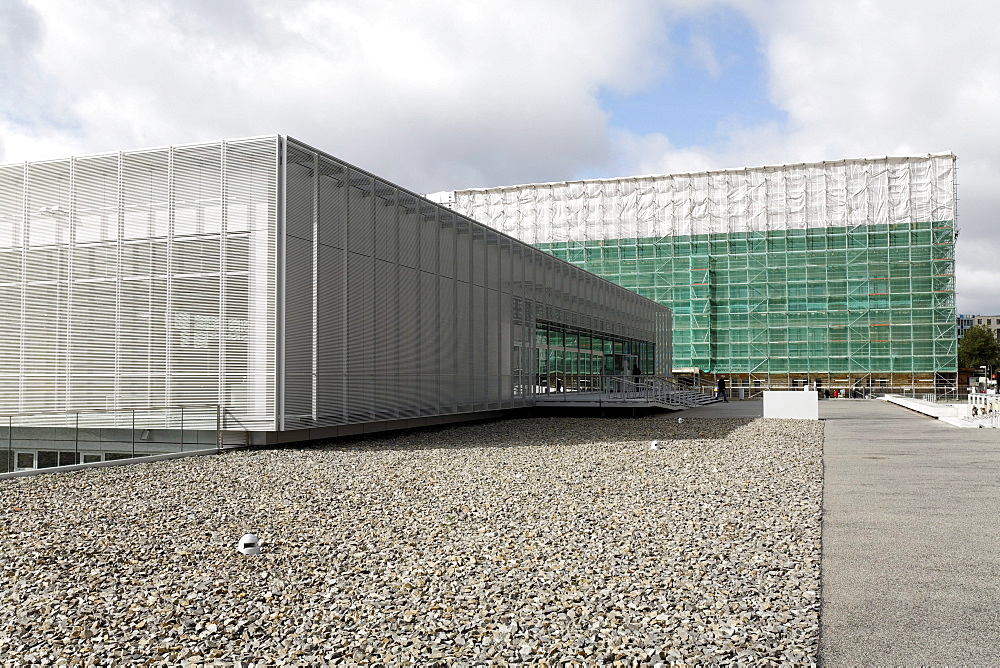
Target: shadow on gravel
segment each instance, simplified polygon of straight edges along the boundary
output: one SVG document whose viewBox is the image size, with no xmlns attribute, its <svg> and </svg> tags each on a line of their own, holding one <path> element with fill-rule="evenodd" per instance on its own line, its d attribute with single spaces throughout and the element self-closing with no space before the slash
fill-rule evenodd
<svg viewBox="0 0 1000 668">
<path fill-rule="evenodd" d="M 579 418 L 557 417 L 504 419 L 454 425 L 428 427 L 283 446 L 297 449 L 346 450 L 360 449 L 397 450 L 534 447 L 559 445 L 572 446 L 599 442 L 695 440 L 724 440 L 735 430 L 761 418 L 678 418 L 674 413 L 632 418 Z"/>
</svg>

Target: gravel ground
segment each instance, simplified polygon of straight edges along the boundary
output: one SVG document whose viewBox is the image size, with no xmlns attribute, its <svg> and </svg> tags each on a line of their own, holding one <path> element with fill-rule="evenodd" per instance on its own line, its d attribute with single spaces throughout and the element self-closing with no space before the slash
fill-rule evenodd
<svg viewBox="0 0 1000 668">
<path fill-rule="evenodd" d="M 632 419 L 533 419 L 412 432 L 325 447 L 253 451 L 0 481 L 0 660 L 7 665 L 369 665 L 760 664 L 815 663 L 818 652 L 822 422 L 659 417 Z M 234 544 L 247 531 L 262 537 L 262 554 L 243 557 Z"/>
</svg>

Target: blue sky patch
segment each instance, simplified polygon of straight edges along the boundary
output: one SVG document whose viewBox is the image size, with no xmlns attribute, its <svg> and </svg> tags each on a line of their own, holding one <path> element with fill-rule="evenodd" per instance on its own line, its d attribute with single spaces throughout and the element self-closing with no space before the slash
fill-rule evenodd
<svg viewBox="0 0 1000 668">
<path fill-rule="evenodd" d="M 754 126 L 772 122 L 783 123 L 787 115 L 770 104 L 767 98 L 766 58 L 758 51 L 758 36 L 752 25 L 736 11 L 717 8 L 694 17 L 687 17 L 672 23 L 662 56 L 669 65 L 663 76 L 655 80 L 645 89 L 629 94 L 604 89 L 599 96 L 601 107 L 611 115 L 610 126 L 627 130 L 638 135 L 662 133 L 678 148 L 711 145 L 721 138 L 717 132 L 720 123 Z"/>
</svg>

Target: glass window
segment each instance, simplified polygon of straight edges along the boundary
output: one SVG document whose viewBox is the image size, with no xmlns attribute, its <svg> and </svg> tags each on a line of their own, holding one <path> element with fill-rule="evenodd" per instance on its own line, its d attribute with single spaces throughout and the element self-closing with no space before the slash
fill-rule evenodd
<svg viewBox="0 0 1000 668">
<path fill-rule="evenodd" d="M 559 374 L 564 372 L 564 368 L 563 364 L 564 360 L 564 354 L 562 350 L 549 350 L 549 367 L 550 371 Z"/>
<path fill-rule="evenodd" d="M 536 327 L 536 346 L 543 346 L 547 345 L 548 339 L 548 333 L 547 329 L 543 326 Z"/>
<path fill-rule="evenodd" d="M 550 346 L 561 347 L 563 346 L 563 335 L 562 331 L 554 329 L 550 329 L 549 334 L 548 340 Z"/>
<path fill-rule="evenodd" d="M 46 468 L 58 466 L 59 453 L 55 451 L 38 451 L 38 468 Z"/>
</svg>

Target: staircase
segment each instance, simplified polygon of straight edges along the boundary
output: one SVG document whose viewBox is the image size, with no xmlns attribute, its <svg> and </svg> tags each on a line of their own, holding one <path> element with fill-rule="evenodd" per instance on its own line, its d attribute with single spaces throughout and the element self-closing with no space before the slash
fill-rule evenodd
<svg viewBox="0 0 1000 668">
<path fill-rule="evenodd" d="M 708 393 L 689 388 L 683 388 L 670 379 L 656 377 L 648 379 L 647 383 L 651 388 L 654 401 L 667 407 L 680 409 L 687 408 L 692 408 L 714 403 L 720 400 L 715 398 L 714 393 Z"/>
</svg>

